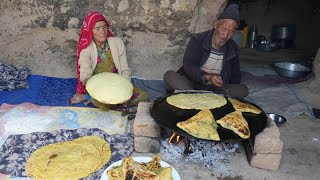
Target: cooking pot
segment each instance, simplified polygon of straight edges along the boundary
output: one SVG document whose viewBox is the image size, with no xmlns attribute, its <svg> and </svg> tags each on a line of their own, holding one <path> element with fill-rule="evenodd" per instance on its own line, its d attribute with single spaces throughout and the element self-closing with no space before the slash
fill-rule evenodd
<svg viewBox="0 0 320 180">
<path fill-rule="evenodd" d="M 294 24 L 281 24 L 277 25 L 274 25 L 272 28 L 271 39 L 274 40 L 293 40 L 295 39 L 296 29 L 296 25 Z"/>
</svg>

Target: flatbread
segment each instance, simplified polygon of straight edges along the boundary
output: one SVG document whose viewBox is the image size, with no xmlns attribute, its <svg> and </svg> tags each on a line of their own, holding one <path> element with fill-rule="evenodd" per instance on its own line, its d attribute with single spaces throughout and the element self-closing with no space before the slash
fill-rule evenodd
<svg viewBox="0 0 320 180">
<path fill-rule="evenodd" d="M 161 167 L 160 163 L 161 161 L 160 156 L 155 156 L 151 161 L 146 163 L 142 163 L 134 162 L 133 157 L 129 156 L 124 159 L 123 160 L 120 166 L 113 167 L 113 168 L 107 171 L 107 173 L 109 180 L 139 179 L 148 180 L 172 180 L 172 168 L 170 167 Z"/>
<path fill-rule="evenodd" d="M 153 157 L 151 161 L 146 163 L 139 163 L 143 166 L 148 170 L 155 172 L 156 174 L 160 174 L 158 173 L 162 170 L 161 167 L 161 160 L 160 155 L 155 155 L 157 156 Z"/>
<path fill-rule="evenodd" d="M 46 145 L 40 148 L 33 152 L 27 162 L 25 167 L 27 175 L 36 179 L 80 179 L 88 176 L 99 169 L 110 160 L 111 156 L 111 152 L 109 143 L 102 139 L 96 136 L 84 136 L 86 137 L 81 137 L 72 141 L 63 142 Z"/>
<path fill-rule="evenodd" d="M 123 103 L 127 101 L 132 97 L 134 88 L 131 82 L 127 79 L 119 74 L 113 73 L 103 72 L 105 73 L 100 73 L 93 76 L 87 81 L 86 85 L 86 89 L 92 98 L 102 103 L 107 104 L 119 104 Z"/>
<path fill-rule="evenodd" d="M 159 176 L 159 180 L 173 180 L 172 173 L 172 167 L 167 167 L 163 169 L 158 176 Z"/>
<path fill-rule="evenodd" d="M 255 114 L 259 114 L 263 111 L 262 110 L 253 105 L 249 104 L 250 103 L 245 103 L 238 100 L 232 98 L 228 98 L 228 99 L 231 103 L 236 111 L 245 112 L 250 112 Z"/>
<path fill-rule="evenodd" d="M 231 113 L 230 113 L 218 120 L 217 119 L 217 123 L 221 125 L 224 128 L 231 130 L 242 138 L 245 139 L 249 138 L 250 137 L 250 133 L 249 126 L 247 122 L 240 111 L 235 111 Z"/>
<path fill-rule="evenodd" d="M 190 93 L 188 94 L 182 93 L 179 94 L 170 96 L 166 98 L 167 102 L 171 105 L 181 109 L 196 109 L 200 110 L 207 109 L 212 109 L 221 107 L 227 104 L 227 102 L 226 98 L 220 95 L 208 93 Z"/>
<path fill-rule="evenodd" d="M 185 121 L 179 122 L 176 124 L 178 127 L 194 137 L 203 139 L 219 141 L 220 139 L 219 135 L 217 131 L 217 124 L 210 110 L 206 109 L 202 110 L 192 117 Z"/>
</svg>

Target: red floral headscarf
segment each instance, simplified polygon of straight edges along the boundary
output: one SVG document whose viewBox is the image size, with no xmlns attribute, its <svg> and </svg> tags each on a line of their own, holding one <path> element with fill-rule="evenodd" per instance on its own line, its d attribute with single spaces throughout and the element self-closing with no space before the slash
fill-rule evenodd
<svg viewBox="0 0 320 180">
<path fill-rule="evenodd" d="M 81 51 L 86 48 L 88 47 L 88 46 L 92 40 L 92 31 L 94 27 L 97 22 L 102 20 L 106 22 L 108 28 L 108 32 L 107 37 L 112 36 L 112 34 L 109 29 L 109 23 L 104 17 L 101 13 L 97 12 L 89 12 L 91 13 L 87 14 L 83 22 L 81 29 L 79 40 L 78 40 L 76 65 L 77 69 L 77 77 L 78 81 L 77 82 L 77 86 L 76 93 L 82 94 L 86 93 L 85 87 L 83 83 L 80 80 L 80 73 L 79 69 L 80 69 L 79 63 L 79 59 Z"/>
</svg>

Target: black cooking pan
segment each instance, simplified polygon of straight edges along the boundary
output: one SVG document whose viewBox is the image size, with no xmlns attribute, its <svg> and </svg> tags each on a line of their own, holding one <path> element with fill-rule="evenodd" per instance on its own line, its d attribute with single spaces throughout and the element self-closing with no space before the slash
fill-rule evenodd
<svg viewBox="0 0 320 180">
<path fill-rule="evenodd" d="M 175 94 L 170 94 L 157 98 L 153 104 L 151 111 L 151 115 L 158 123 L 161 126 L 169 131 L 177 133 L 182 136 L 191 138 L 195 138 L 176 126 L 176 123 L 186 120 L 198 113 L 201 110 L 191 109 L 181 109 L 171 105 L 167 103 L 166 98 L 172 95 L 181 94 L 179 93 L 173 93 Z M 245 119 L 247 120 L 252 137 L 253 136 L 261 132 L 265 128 L 267 121 L 267 115 L 263 112 L 258 115 L 253 113 L 242 113 Z M 217 130 L 220 137 L 220 141 L 239 141 L 244 140 L 232 131 L 224 128 L 218 124 Z M 227 100 L 227 104 L 219 108 L 212 109 L 210 110 L 215 118 L 217 120 L 223 117 L 227 114 L 235 111 L 231 103 Z M 237 99 L 243 102 L 249 103 L 261 109 L 256 105 L 250 102 L 246 101 L 242 99 Z M 181 92 L 184 93 L 200 93 L 198 92 Z"/>
</svg>

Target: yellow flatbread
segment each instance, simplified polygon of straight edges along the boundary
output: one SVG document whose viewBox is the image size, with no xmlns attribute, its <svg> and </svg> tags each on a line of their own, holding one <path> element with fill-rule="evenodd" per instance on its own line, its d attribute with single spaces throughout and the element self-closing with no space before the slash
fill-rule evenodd
<svg viewBox="0 0 320 180">
<path fill-rule="evenodd" d="M 218 120 L 217 119 L 217 123 L 221 125 L 224 128 L 231 130 L 242 138 L 245 139 L 249 138 L 250 136 L 250 132 L 249 127 L 247 122 L 240 111 L 235 111 L 231 113 L 230 113 Z"/>
<path fill-rule="evenodd" d="M 245 112 L 249 112 L 257 114 L 260 114 L 262 111 L 258 108 L 253 105 L 249 104 L 250 103 L 245 103 L 238 100 L 232 98 L 228 98 L 228 99 L 231 103 L 236 111 Z"/>
<path fill-rule="evenodd" d="M 120 180 L 131 179 L 152 180 L 172 180 L 172 168 L 170 167 L 161 167 L 160 163 L 161 161 L 160 156 L 155 156 L 151 161 L 146 163 L 142 163 L 134 162 L 133 157 L 129 156 L 122 160 L 122 162 L 120 166 L 113 167 L 112 169 L 111 169 L 107 171 L 107 173 L 109 180 Z"/>
<path fill-rule="evenodd" d="M 104 72 L 95 75 L 90 78 L 89 79 L 86 84 L 86 89 L 92 98 L 102 103 L 107 104 L 120 104 L 130 99 L 133 93 L 134 88 L 130 80 L 116 73 L 112 73 Z"/>
<path fill-rule="evenodd" d="M 159 180 L 170 180 L 174 179 L 172 177 L 172 167 L 166 167 L 168 168 L 164 168 L 160 173 L 158 176 L 159 176 Z"/>
<path fill-rule="evenodd" d="M 109 143 L 102 139 L 96 136 L 84 136 L 86 137 L 81 137 L 72 141 L 63 142 L 52 144 L 47 145 L 40 148 L 33 152 L 27 162 L 25 167 L 27 175 L 36 179 L 47 179 L 45 180 L 54 179 L 66 179 L 70 180 L 83 178 L 88 176 L 99 169 L 110 160 L 111 156 L 111 152 Z"/>
<path fill-rule="evenodd" d="M 192 117 L 185 121 L 179 122 L 176 124 L 178 127 L 194 137 L 203 139 L 219 141 L 220 139 L 219 135 L 217 131 L 217 127 L 218 127 L 212 114 L 210 110 L 206 109 L 202 110 L 198 113 Z"/>
<path fill-rule="evenodd" d="M 192 93 L 188 94 L 180 93 L 182 94 L 173 95 L 166 98 L 167 102 L 171 105 L 181 109 L 197 109 L 201 110 L 206 109 L 211 109 L 218 108 L 224 106 L 227 102 L 226 98 L 220 95 L 208 93 Z"/>
</svg>

